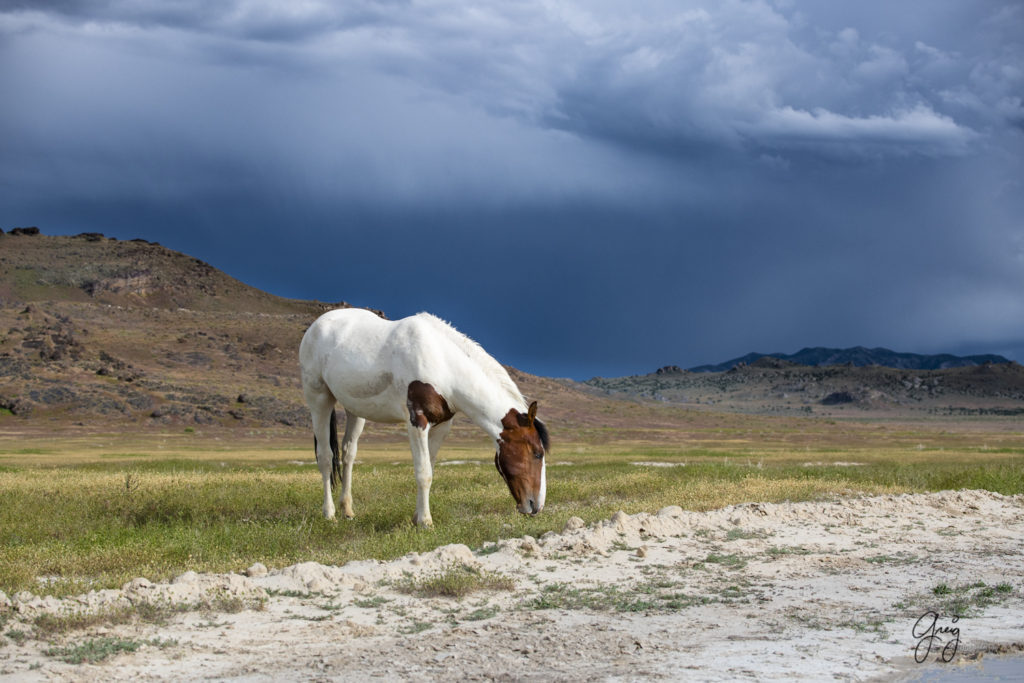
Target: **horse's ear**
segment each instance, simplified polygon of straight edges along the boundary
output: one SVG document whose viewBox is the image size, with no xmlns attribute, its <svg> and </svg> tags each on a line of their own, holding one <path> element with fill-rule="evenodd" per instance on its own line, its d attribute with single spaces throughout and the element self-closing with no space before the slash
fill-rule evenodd
<svg viewBox="0 0 1024 683">
<path fill-rule="evenodd" d="M 537 402 L 533 401 L 529 406 L 527 415 L 529 424 L 533 425 L 537 412 Z"/>
</svg>

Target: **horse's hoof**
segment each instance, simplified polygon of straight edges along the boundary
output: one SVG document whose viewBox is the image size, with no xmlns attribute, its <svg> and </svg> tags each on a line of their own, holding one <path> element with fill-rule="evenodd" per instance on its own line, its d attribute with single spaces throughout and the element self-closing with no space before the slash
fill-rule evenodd
<svg viewBox="0 0 1024 683">
<path fill-rule="evenodd" d="M 345 514 L 344 516 L 346 520 L 350 520 L 354 519 L 354 514 Z"/>
<path fill-rule="evenodd" d="M 433 528 L 433 523 L 431 518 L 419 519 L 414 515 L 413 520 L 413 525 L 423 528 Z"/>
</svg>

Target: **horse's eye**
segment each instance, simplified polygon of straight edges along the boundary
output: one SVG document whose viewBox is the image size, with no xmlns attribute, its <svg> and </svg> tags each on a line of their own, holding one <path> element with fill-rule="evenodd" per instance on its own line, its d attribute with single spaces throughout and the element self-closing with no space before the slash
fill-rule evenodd
<svg viewBox="0 0 1024 683">
<path fill-rule="evenodd" d="M 544 455 L 544 451 L 539 451 L 534 454 L 535 459 L 542 459 Z"/>
</svg>

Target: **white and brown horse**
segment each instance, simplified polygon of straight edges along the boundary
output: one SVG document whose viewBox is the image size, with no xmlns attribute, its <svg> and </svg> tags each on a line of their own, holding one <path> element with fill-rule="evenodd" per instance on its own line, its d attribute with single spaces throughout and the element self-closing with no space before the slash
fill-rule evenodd
<svg viewBox="0 0 1024 683">
<path fill-rule="evenodd" d="M 336 515 L 331 489 L 340 482 L 340 503 L 346 519 L 353 516 L 351 489 L 352 471 L 359 438 L 366 421 L 407 424 L 418 491 L 414 524 L 433 525 L 428 501 L 434 463 L 456 413 L 462 412 L 493 439 L 496 445 L 495 464 L 523 514 L 537 514 L 544 506 L 546 491 L 545 458 L 549 446 L 547 429 L 536 417 L 536 401 L 528 405 L 504 368 L 476 343 L 436 317 L 423 313 L 393 322 L 362 309 L 343 309 L 325 313 L 312 324 L 302 339 L 299 354 L 304 397 L 311 412 L 317 462 L 324 483 L 323 515 L 330 520 Z M 335 404 L 340 403 L 346 411 L 346 426 L 339 453 Z"/>
</svg>

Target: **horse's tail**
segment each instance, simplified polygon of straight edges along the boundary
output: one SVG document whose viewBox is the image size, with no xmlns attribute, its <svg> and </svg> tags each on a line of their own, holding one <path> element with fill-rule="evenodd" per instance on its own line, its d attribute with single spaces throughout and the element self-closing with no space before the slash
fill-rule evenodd
<svg viewBox="0 0 1024 683">
<path fill-rule="evenodd" d="M 332 489 L 339 486 L 341 479 L 341 462 L 338 437 L 336 409 L 332 409 L 330 420 L 330 432 L 329 441 L 331 450 L 333 455 L 332 462 L 331 483 Z"/>
</svg>

